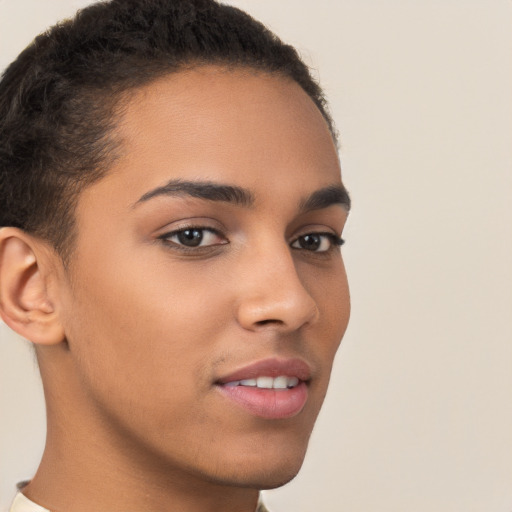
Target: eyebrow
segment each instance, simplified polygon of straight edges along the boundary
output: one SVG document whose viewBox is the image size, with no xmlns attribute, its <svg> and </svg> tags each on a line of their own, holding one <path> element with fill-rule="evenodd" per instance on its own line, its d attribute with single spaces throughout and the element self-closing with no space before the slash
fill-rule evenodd
<svg viewBox="0 0 512 512">
<path fill-rule="evenodd" d="M 255 200 L 254 194 L 249 190 L 241 187 L 208 181 L 185 181 L 177 179 L 173 179 L 166 184 L 146 192 L 133 206 L 146 202 L 153 198 L 160 196 L 188 196 L 211 201 L 225 202 L 245 207 L 250 207 L 254 204 Z M 333 205 L 342 205 L 348 212 L 351 207 L 351 200 L 347 191 L 343 185 L 336 184 L 319 189 L 300 202 L 300 211 L 303 212 L 314 210 L 324 209 Z"/>
<path fill-rule="evenodd" d="M 165 185 L 154 189 L 146 193 L 136 202 L 134 206 L 158 196 L 188 196 L 207 200 L 232 203 L 241 206 L 250 207 L 254 202 L 254 195 L 249 191 L 241 187 L 216 183 L 207 181 L 193 181 L 171 180 Z"/>
<path fill-rule="evenodd" d="M 323 209 L 333 205 L 341 205 L 349 212 L 351 208 L 351 200 L 348 192 L 344 186 L 342 184 L 338 185 L 333 185 L 325 187 L 314 192 L 300 204 L 300 211 L 307 211 Z"/>
</svg>

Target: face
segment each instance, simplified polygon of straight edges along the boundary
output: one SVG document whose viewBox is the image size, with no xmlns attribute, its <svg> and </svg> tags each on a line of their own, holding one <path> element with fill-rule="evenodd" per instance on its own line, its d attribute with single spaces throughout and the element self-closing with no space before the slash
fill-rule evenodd
<svg viewBox="0 0 512 512">
<path fill-rule="evenodd" d="M 301 466 L 309 437 L 326 392 L 333 359 L 348 322 L 349 298 L 339 239 L 348 213 L 336 150 L 322 115 L 297 84 L 279 77 L 247 71 L 206 67 L 171 75 L 138 91 L 130 100 L 117 129 L 124 153 L 107 176 L 83 192 L 76 208 L 78 237 L 67 279 L 62 282 L 61 318 L 69 344 L 68 359 L 81 391 L 82 421 L 103 428 L 112 441 L 107 451 L 119 446 L 194 478 L 238 486 L 265 488 L 279 486 L 293 477 Z"/>
</svg>

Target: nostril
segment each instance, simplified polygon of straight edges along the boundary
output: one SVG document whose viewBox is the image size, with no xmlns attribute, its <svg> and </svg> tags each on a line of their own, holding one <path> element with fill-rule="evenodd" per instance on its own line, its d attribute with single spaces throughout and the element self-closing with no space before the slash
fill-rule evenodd
<svg viewBox="0 0 512 512">
<path fill-rule="evenodd" d="M 276 319 L 268 319 L 264 320 L 258 321 L 257 320 L 256 325 L 260 326 L 264 326 L 270 324 L 283 324 L 283 321 Z"/>
</svg>

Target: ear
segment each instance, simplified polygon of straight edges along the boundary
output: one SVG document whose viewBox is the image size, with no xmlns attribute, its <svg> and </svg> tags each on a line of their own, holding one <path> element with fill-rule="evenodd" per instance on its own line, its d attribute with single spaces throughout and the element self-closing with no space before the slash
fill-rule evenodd
<svg viewBox="0 0 512 512">
<path fill-rule="evenodd" d="M 54 302 L 48 291 L 48 283 L 50 279 L 55 277 L 55 272 L 51 273 L 51 251 L 44 248 L 42 242 L 19 229 L 7 227 L 0 229 L 0 315 L 5 323 L 23 337 L 37 344 L 46 345 L 57 344 L 65 340 L 64 332 L 55 308 Z"/>
</svg>

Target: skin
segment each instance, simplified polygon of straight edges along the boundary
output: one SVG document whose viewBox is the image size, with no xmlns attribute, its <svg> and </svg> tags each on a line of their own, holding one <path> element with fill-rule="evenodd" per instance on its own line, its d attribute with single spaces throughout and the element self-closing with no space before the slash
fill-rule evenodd
<svg viewBox="0 0 512 512">
<path fill-rule="evenodd" d="M 2 316 L 9 325 L 36 343 L 47 403 L 48 438 L 40 469 L 25 491 L 28 497 L 55 512 L 163 510 L 254 512 L 259 489 L 278 487 L 294 477 L 302 464 L 308 440 L 326 392 L 334 356 L 347 325 L 350 308 L 348 286 L 340 249 L 331 242 L 330 236 L 341 235 L 348 211 L 342 203 L 306 210 L 300 207 L 313 191 L 342 184 L 339 163 L 331 135 L 318 109 L 297 84 L 281 77 L 244 70 L 204 67 L 168 76 L 133 93 L 114 134 L 122 140 L 122 156 L 104 178 L 82 192 L 75 211 L 79 235 L 68 269 L 44 242 L 11 228 L 2 231 L 3 276 Z M 220 394 L 215 382 L 243 366 L 269 358 L 299 358 L 312 367 L 308 400 L 301 412 L 288 419 L 267 419 L 253 415 Z M 246 189 L 252 204 L 213 200 L 160 191 L 171 180 L 225 184 Z M 191 227 L 205 229 L 201 247 L 184 248 L 176 234 L 164 235 Z M 322 251 L 305 249 L 299 244 L 308 233 L 321 233 Z"/>
</svg>

